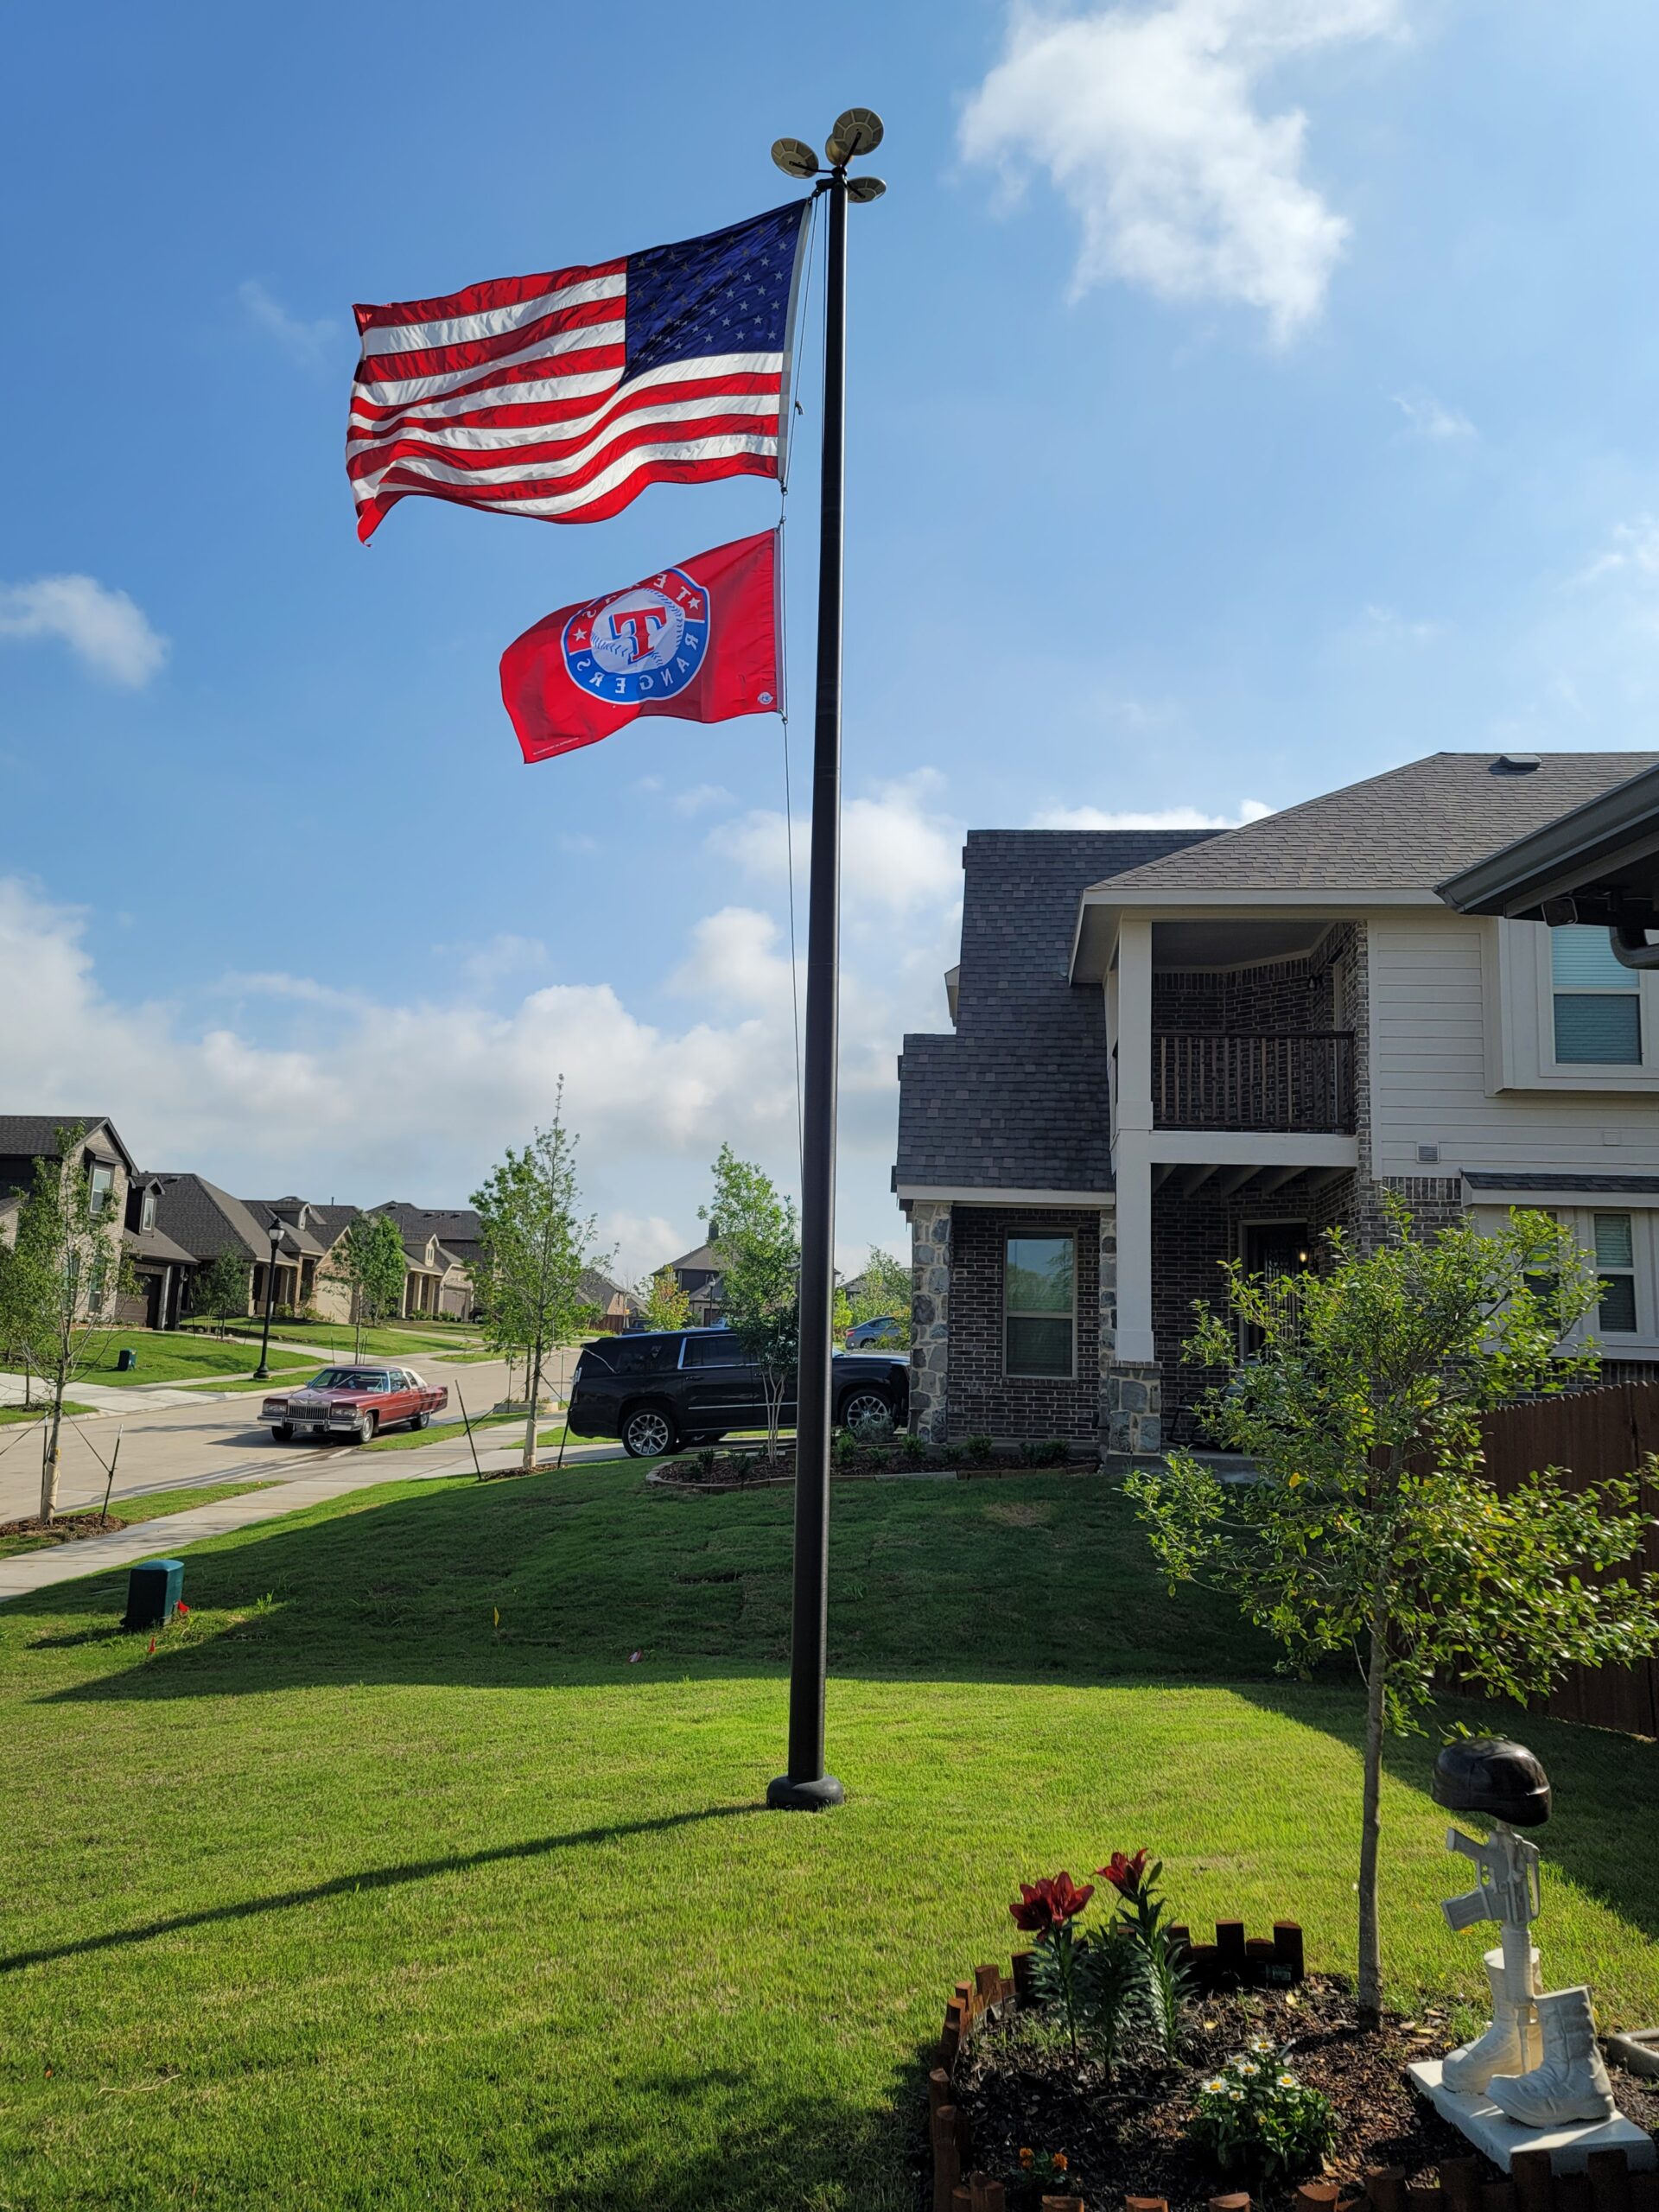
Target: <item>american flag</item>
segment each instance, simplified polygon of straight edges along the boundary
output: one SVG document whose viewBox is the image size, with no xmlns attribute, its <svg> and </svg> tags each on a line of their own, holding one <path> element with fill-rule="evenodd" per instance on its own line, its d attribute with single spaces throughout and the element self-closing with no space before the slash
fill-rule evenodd
<svg viewBox="0 0 1659 2212">
<path fill-rule="evenodd" d="M 810 201 L 798 200 L 718 232 L 594 265 L 480 283 L 446 297 L 354 308 L 363 350 L 353 386 L 346 452 L 361 539 L 366 541 L 397 500 L 414 493 L 556 522 L 593 522 L 616 514 L 652 481 L 698 482 L 735 474 L 779 475 L 785 449 L 796 282 Z"/>
</svg>

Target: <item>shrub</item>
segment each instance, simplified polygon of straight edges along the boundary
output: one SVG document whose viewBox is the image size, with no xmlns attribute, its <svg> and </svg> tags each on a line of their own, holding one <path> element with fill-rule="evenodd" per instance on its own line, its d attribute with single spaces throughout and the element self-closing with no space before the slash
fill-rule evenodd
<svg viewBox="0 0 1659 2212">
<path fill-rule="evenodd" d="M 970 1464 L 982 1465 L 988 1462 L 993 1453 L 993 1441 L 988 1435 L 976 1433 L 969 1436 L 964 1441 L 962 1448 L 965 1458 Z"/>
<path fill-rule="evenodd" d="M 926 1442 L 913 1432 L 907 1430 L 899 1436 L 899 1442 L 905 1461 L 912 1466 L 925 1463 L 931 1457 Z"/>
<path fill-rule="evenodd" d="M 1069 1440 L 1057 1436 L 1047 1440 L 1039 1447 L 1042 1462 L 1051 1465 L 1064 1465 L 1069 1461 L 1071 1452 Z"/>
<path fill-rule="evenodd" d="M 693 1454 L 693 1463 L 700 1479 L 713 1479 L 718 1463 L 720 1455 L 717 1448 L 712 1446 L 704 1446 Z"/>
<path fill-rule="evenodd" d="M 1334 2140 L 1337 2126 L 1333 2107 L 1323 2093 L 1302 2085 L 1285 2063 L 1284 2054 L 1267 2037 L 1258 2037 L 1203 2086 L 1188 2136 L 1227 2174 L 1246 2175 L 1263 2183 L 1292 2177 L 1317 2165 Z"/>
<path fill-rule="evenodd" d="M 866 1414 L 850 1425 L 851 1432 L 856 1438 L 860 1445 L 868 1449 L 876 1449 L 891 1442 L 895 1432 L 890 1413 L 883 1412 Z"/>
</svg>

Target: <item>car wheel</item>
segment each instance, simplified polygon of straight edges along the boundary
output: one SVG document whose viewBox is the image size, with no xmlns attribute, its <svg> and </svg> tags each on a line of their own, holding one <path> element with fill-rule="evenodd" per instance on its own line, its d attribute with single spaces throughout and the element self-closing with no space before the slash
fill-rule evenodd
<svg viewBox="0 0 1659 2212">
<path fill-rule="evenodd" d="M 424 1429 L 429 1426 L 431 1416 L 429 1411 L 422 1411 L 412 1417 L 410 1425 L 412 1428 L 417 1431 Z"/>
<path fill-rule="evenodd" d="M 360 1445 L 367 1445 L 374 1439 L 378 1426 L 378 1416 L 371 1412 L 359 1416 L 356 1428 L 356 1440 Z"/>
<path fill-rule="evenodd" d="M 290 1441 L 295 1433 L 291 1423 L 284 1422 L 272 1425 L 271 1433 L 274 1440 L 283 1442 Z"/>
<path fill-rule="evenodd" d="M 671 1417 L 664 1408 L 645 1406 L 632 1413 L 623 1424 L 621 1440 L 628 1454 L 634 1457 L 660 1457 L 673 1451 L 676 1440 L 675 1427 Z"/>
<path fill-rule="evenodd" d="M 893 1402 L 883 1393 L 870 1387 L 850 1391 L 842 1402 L 839 1419 L 842 1426 L 850 1430 L 855 1429 L 860 1424 L 871 1420 L 893 1421 L 894 1418 Z"/>
</svg>

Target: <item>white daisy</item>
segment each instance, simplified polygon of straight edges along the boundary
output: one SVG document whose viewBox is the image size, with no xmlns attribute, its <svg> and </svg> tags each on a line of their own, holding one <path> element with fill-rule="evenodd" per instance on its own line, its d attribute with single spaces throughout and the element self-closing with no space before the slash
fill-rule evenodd
<svg viewBox="0 0 1659 2212">
<path fill-rule="evenodd" d="M 1247 2058 L 1241 2058 L 1235 2062 L 1236 2070 L 1241 2076 L 1252 2077 L 1262 2072 L 1260 2067 Z"/>
<path fill-rule="evenodd" d="M 1274 2048 L 1272 2039 L 1263 2037 L 1258 2037 L 1251 2040 L 1248 2047 L 1250 2051 L 1259 2055 L 1265 2055 L 1272 2052 Z"/>
<path fill-rule="evenodd" d="M 1217 2076 L 1204 2083 L 1205 2093 L 1212 2094 L 1223 2093 L 1229 2088 L 1224 2077 Z"/>
<path fill-rule="evenodd" d="M 1296 2077 L 1288 2070 L 1281 2074 L 1277 2078 L 1277 2086 L 1285 2088 L 1293 2088 L 1298 2086 Z"/>
</svg>

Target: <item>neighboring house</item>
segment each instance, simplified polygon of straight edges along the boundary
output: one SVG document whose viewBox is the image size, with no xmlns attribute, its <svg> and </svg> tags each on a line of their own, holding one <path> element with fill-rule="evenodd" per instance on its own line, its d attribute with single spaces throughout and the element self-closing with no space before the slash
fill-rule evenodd
<svg viewBox="0 0 1659 2212">
<path fill-rule="evenodd" d="M 431 1235 L 470 1272 L 479 1260 L 481 1252 L 480 1217 L 474 1209 L 422 1208 L 405 1202 L 385 1202 L 365 1210 L 371 1212 L 391 1215 L 408 1244 L 422 1243 Z"/>
<path fill-rule="evenodd" d="M 596 1270 L 583 1270 L 579 1285 L 582 1299 L 598 1309 L 598 1327 L 610 1332 L 622 1332 L 632 1327 L 643 1310 L 641 1302 L 633 1294 Z"/>
<path fill-rule="evenodd" d="M 15 1243 L 19 1211 L 34 1182 L 36 1160 L 60 1158 L 58 1132 L 80 1127 L 79 1162 L 89 1179 L 94 1218 L 121 1224 L 123 1249 L 134 1253 L 133 1238 L 127 1233 L 130 1192 L 137 1173 L 133 1160 L 109 1119 L 99 1115 L 0 1115 L 0 1243 Z M 136 1299 L 118 1301 L 117 1318 L 130 1321 L 141 1317 L 143 1308 Z"/>
<path fill-rule="evenodd" d="M 421 1278 L 419 1282 L 405 1287 L 404 1313 L 428 1313 L 451 1318 L 468 1318 L 474 1311 L 474 1274 L 481 1252 L 480 1217 L 474 1209 L 421 1208 L 406 1202 L 385 1202 L 366 1211 L 390 1216 L 397 1225 L 411 1262 L 411 1274 Z"/>
<path fill-rule="evenodd" d="M 709 1240 L 665 1265 L 681 1290 L 691 1300 L 693 1325 L 709 1325 L 720 1318 L 719 1291 L 720 1267 L 714 1246 L 718 1236 L 717 1224 L 709 1224 Z"/>
<path fill-rule="evenodd" d="M 247 1204 L 192 1172 L 149 1172 L 142 1179 L 155 1191 L 154 1225 L 198 1268 L 228 1250 L 247 1267 L 248 1289 L 244 1312 L 262 1313 L 265 1304 L 266 1276 L 274 1262 L 269 1208 L 256 1215 Z M 275 1305 L 296 1307 L 307 1302 L 321 1250 L 315 1240 L 286 1224 L 275 1250 Z"/>
<path fill-rule="evenodd" d="M 160 1178 L 137 1175 L 129 1179 L 124 1241 L 134 1268 L 137 1291 L 118 1301 L 118 1316 L 121 1320 L 151 1329 L 175 1329 L 187 1304 L 188 1287 L 195 1266 L 194 1256 L 159 1226 Z"/>
<path fill-rule="evenodd" d="M 1224 1261 L 1268 1274 L 1300 1266 L 1326 1226 L 1340 1225 L 1362 1246 L 1378 1233 L 1382 1192 L 1396 1191 L 1427 1224 L 1538 1203 L 1571 1222 L 1609 1283 L 1596 1333 L 1608 1360 L 1639 1368 L 1659 1356 L 1659 976 L 1619 966 L 1605 928 L 1450 912 L 1434 887 L 1658 763 L 1656 754 L 1441 754 L 1228 832 L 973 832 L 967 840 L 961 963 L 949 988 L 956 1034 L 904 1039 L 895 1189 L 912 1225 L 912 1416 L 925 1435 L 1066 1436 L 1123 1452 L 1194 1438 L 1196 1396 L 1217 1376 L 1181 1362 L 1194 1300 L 1215 1300 Z"/>
<path fill-rule="evenodd" d="M 247 1199 L 242 1205 L 267 1238 L 271 1223 L 279 1223 L 285 1233 L 279 1251 L 274 1304 L 311 1312 L 327 1320 L 348 1325 L 352 1317 L 352 1293 L 333 1259 L 334 1246 L 361 1211 L 353 1205 L 323 1205 L 291 1194 L 274 1201 Z M 252 1312 L 263 1313 L 264 1296 L 263 1267 L 257 1273 Z"/>
</svg>

